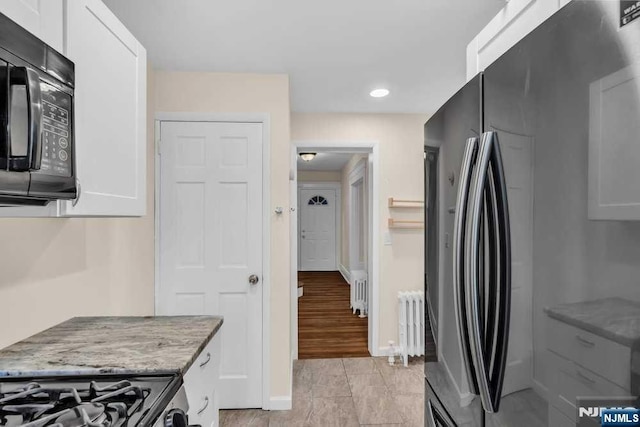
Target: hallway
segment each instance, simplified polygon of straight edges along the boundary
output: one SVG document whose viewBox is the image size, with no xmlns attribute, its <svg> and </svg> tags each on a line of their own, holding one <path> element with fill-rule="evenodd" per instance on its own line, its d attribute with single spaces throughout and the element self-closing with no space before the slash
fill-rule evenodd
<svg viewBox="0 0 640 427">
<path fill-rule="evenodd" d="M 298 340 L 298 351 L 299 359 L 303 359 L 363 357 L 370 356 L 368 349 L 368 318 L 361 318 L 353 314 L 350 308 L 350 287 L 338 271 L 329 272 L 299 272 L 298 280 L 303 284 L 303 296 L 298 299 Z"/>
</svg>

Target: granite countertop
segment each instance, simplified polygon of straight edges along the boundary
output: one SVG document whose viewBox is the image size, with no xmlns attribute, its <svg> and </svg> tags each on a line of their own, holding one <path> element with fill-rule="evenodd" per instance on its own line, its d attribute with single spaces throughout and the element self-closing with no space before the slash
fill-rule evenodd
<svg viewBox="0 0 640 427">
<path fill-rule="evenodd" d="M 630 347 L 640 339 L 640 303 L 615 297 L 583 302 L 565 304 L 545 308 L 545 313 L 550 317 L 572 325 L 592 333 Z"/>
<path fill-rule="evenodd" d="M 123 374 L 184 373 L 222 325 L 223 319 L 217 316 L 160 316 L 156 317 L 76 317 L 10 346 L 0 350 L 0 376 L 32 376 L 94 374 L 106 373 Z"/>
</svg>

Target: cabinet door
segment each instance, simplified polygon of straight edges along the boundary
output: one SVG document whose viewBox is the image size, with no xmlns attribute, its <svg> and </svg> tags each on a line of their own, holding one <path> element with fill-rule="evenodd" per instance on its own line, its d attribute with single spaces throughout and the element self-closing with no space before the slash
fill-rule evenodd
<svg viewBox="0 0 640 427">
<path fill-rule="evenodd" d="M 145 214 L 146 202 L 145 179 L 146 157 L 146 51 L 124 26 L 100 0 L 68 0 L 66 4 L 66 54 L 75 64 L 76 79 L 75 98 L 75 116 L 76 164 L 80 195 L 75 203 L 65 202 L 62 213 L 67 216 L 140 216 Z"/>
<path fill-rule="evenodd" d="M 588 210 L 589 219 L 604 220 L 640 220 L 640 167 L 640 148 L 637 137 L 640 133 L 640 97 L 638 93 L 640 86 L 640 71 L 637 64 L 633 64 L 618 70 L 590 83 L 589 110 L 589 173 L 588 177 L 589 187 Z"/>
<path fill-rule="evenodd" d="M 467 76 L 468 80 L 483 70 L 558 10 L 560 6 L 559 0 L 514 0 L 507 3 L 503 9 L 486 25 L 467 47 Z"/>
<path fill-rule="evenodd" d="M 60 52 L 63 52 L 63 0 L 48 0 L 44 1 L 36 0 L 3 0 L 0 3 L 0 12 L 4 14 L 52 47 Z"/>
</svg>

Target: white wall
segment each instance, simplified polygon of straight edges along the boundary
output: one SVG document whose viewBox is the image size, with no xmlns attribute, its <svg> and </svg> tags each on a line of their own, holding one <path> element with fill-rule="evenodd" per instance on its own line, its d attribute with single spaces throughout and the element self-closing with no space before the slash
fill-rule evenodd
<svg viewBox="0 0 640 427">
<path fill-rule="evenodd" d="M 153 90 L 149 90 L 147 103 L 149 107 L 147 160 L 147 215 L 140 218 L 104 218 L 0 219 L 0 299 L 2 306 L 0 313 L 0 349 L 74 316 L 89 315 L 151 315 L 154 311 L 154 166 L 153 117 Z M 151 89 L 154 85 L 153 70 L 148 64 L 148 84 Z"/>
<path fill-rule="evenodd" d="M 423 249 L 424 243 L 423 230 L 392 231 L 393 244 L 387 247 L 383 243 L 383 235 L 387 230 L 386 226 L 390 213 L 387 204 L 388 197 L 415 199 L 423 200 L 423 126 L 427 116 L 418 114 L 390 114 L 292 113 L 291 118 L 291 138 L 296 141 L 311 140 L 329 141 L 368 140 L 378 140 L 380 145 L 380 205 L 376 207 L 380 215 L 380 296 L 379 343 L 384 346 L 389 339 L 398 342 L 397 333 L 397 292 L 401 290 L 423 290 Z M 411 213 L 393 212 L 394 217 L 401 219 Z M 421 212 L 411 216 L 422 218 Z"/>
<path fill-rule="evenodd" d="M 269 114 L 271 134 L 270 148 L 271 194 L 271 221 L 270 274 L 271 298 L 270 306 L 271 324 L 270 355 L 271 397 L 290 396 L 291 353 L 289 273 L 290 267 L 289 192 L 290 152 L 290 127 L 289 82 L 287 75 L 272 74 L 268 75 L 188 72 L 162 72 L 156 72 L 156 112 L 218 112 L 222 113 L 245 112 L 265 112 Z M 284 207 L 284 214 L 279 216 L 273 213 L 276 206 Z"/>
<path fill-rule="evenodd" d="M 298 170 L 297 174 L 298 182 L 340 182 L 342 178 L 342 175 L 340 171 L 314 171 Z"/>
</svg>

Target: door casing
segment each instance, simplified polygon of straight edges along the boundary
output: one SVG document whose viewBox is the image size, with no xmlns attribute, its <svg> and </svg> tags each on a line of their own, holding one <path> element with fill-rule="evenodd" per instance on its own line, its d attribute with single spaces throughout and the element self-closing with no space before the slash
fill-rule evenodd
<svg viewBox="0 0 640 427">
<path fill-rule="evenodd" d="M 375 140 L 305 140 L 303 141 L 292 141 L 290 155 L 291 163 L 290 178 L 291 194 L 296 200 L 291 200 L 291 208 L 295 210 L 297 206 L 297 190 L 297 173 L 296 160 L 299 152 L 306 151 L 326 152 L 326 151 L 369 155 L 367 173 L 369 201 L 368 222 L 370 241 L 368 249 L 368 272 L 371 285 L 371 296 L 368 320 L 368 350 L 372 356 L 380 356 L 385 354 L 386 348 L 379 347 L 379 281 L 380 237 L 380 172 L 379 161 L 380 155 L 379 142 Z M 298 255 L 297 248 L 298 223 L 297 215 L 292 215 L 290 224 L 291 242 L 291 269 L 290 273 L 291 311 L 291 327 L 292 359 L 298 359 L 298 321 L 297 298 L 298 292 L 297 259 Z"/>
<path fill-rule="evenodd" d="M 368 217 L 368 186 L 366 172 L 366 160 L 362 158 L 355 166 L 348 178 L 349 192 L 349 215 L 348 219 L 349 223 L 349 231 L 348 244 L 349 274 L 355 270 L 366 268 L 367 261 L 365 258 L 365 265 L 361 268 L 359 259 L 360 245 L 360 239 L 368 246 L 370 243 L 369 229 L 366 217 Z M 358 211 L 354 209 L 356 202 L 354 199 L 354 187 L 361 186 L 360 192 L 366 203 L 366 208 L 360 207 Z M 359 233 L 363 222 L 366 227 L 366 231 L 362 237 Z M 355 242 L 358 242 L 357 246 Z"/>
</svg>

